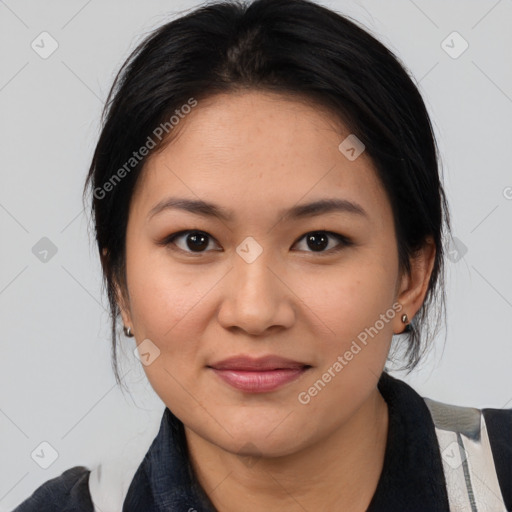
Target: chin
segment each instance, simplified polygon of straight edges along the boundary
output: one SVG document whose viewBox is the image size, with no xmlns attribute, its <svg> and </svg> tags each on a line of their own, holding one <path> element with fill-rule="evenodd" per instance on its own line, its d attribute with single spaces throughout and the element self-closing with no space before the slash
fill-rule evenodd
<svg viewBox="0 0 512 512">
<path fill-rule="evenodd" d="M 255 459 L 262 458 L 268 459 L 282 457 L 290 455 L 300 450 L 301 446 L 296 444 L 298 440 L 292 439 L 287 435 L 276 437 L 271 440 L 263 435 L 249 432 L 247 434 L 238 436 L 234 439 L 230 439 L 225 446 L 221 445 L 225 450 L 243 457 L 251 458 Z"/>
<path fill-rule="evenodd" d="M 299 425 L 283 422 L 283 414 L 278 421 L 262 421 L 260 417 L 258 421 L 247 419 L 241 422 L 231 421 L 223 423 L 223 428 L 205 431 L 201 429 L 195 431 L 198 435 L 229 452 L 249 457 L 257 457 L 274 458 L 289 455 L 298 451 L 306 444 L 308 436 L 304 425 Z"/>
</svg>

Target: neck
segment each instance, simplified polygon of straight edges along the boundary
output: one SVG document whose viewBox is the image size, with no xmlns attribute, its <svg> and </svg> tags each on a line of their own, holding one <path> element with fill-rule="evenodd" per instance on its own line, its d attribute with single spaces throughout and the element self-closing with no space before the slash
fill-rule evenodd
<svg viewBox="0 0 512 512">
<path fill-rule="evenodd" d="M 277 502 L 280 508 L 291 512 L 309 510 L 343 510 L 348 512 L 366 510 L 374 494 L 382 471 L 388 431 L 388 406 L 379 391 L 375 390 L 349 420 L 330 435 L 317 443 L 290 455 L 272 458 L 259 458 L 252 464 L 244 464 L 238 455 L 228 452 L 198 436 L 186 427 L 185 429 L 191 462 L 199 482 L 219 512 L 239 512 L 241 502 L 245 512 L 259 512 L 263 510 L 275 510 Z"/>
</svg>

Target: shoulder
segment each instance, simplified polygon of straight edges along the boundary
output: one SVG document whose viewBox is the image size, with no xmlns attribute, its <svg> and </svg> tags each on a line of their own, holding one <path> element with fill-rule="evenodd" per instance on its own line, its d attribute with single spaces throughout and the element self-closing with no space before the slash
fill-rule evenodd
<svg viewBox="0 0 512 512">
<path fill-rule="evenodd" d="M 512 408 L 506 409 L 484 408 L 482 412 L 484 416 L 488 430 L 492 430 L 492 435 L 497 441 L 505 443 L 509 452 L 512 453 Z"/>
<path fill-rule="evenodd" d="M 455 473 L 460 472 L 460 486 L 468 482 L 468 474 L 471 481 L 469 490 L 474 500 L 478 500 L 478 491 L 480 492 L 482 504 L 502 495 L 503 502 L 496 504 L 496 510 L 503 510 L 503 503 L 508 511 L 512 509 L 512 409 L 502 409 L 463 407 L 436 401 L 423 397 L 431 413 L 439 443 L 448 480 L 455 481 Z M 486 485 L 480 485 L 484 480 Z"/>
<path fill-rule="evenodd" d="M 482 413 L 485 419 L 487 429 L 500 484 L 505 498 L 508 509 L 512 510 L 512 408 L 506 409 L 483 408 Z"/>
<path fill-rule="evenodd" d="M 484 408 L 482 411 L 493 450 L 500 459 L 507 460 L 508 464 L 508 468 L 511 472 L 511 479 L 508 481 L 512 482 L 512 408 L 508 409 L 502 409 Z"/>
<path fill-rule="evenodd" d="M 90 470 L 83 466 L 75 466 L 65 471 L 59 476 L 47 481 L 34 491 L 35 492 L 12 512 L 93 512 L 94 510 L 89 491 L 88 484 Z"/>
</svg>

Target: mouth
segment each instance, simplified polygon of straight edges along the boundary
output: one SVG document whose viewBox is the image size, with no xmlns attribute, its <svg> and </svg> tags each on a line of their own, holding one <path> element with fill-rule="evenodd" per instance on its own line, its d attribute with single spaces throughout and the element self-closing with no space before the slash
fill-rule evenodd
<svg viewBox="0 0 512 512">
<path fill-rule="evenodd" d="M 258 358 L 254 358 L 247 356 L 236 356 L 212 364 L 206 367 L 210 369 L 221 379 L 232 387 L 245 392 L 256 393 L 270 392 L 278 389 L 288 383 L 297 379 L 310 369 L 312 366 L 308 364 L 276 356 L 269 356 Z"/>
</svg>

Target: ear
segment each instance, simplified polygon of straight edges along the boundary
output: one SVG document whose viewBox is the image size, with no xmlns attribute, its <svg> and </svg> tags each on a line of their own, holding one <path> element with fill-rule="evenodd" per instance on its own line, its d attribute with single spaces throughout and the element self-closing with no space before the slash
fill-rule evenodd
<svg viewBox="0 0 512 512">
<path fill-rule="evenodd" d="M 116 295 L 116 300 L 119 307 L 120 311 L 122 317 L 123 325 L 127 327 L 131 327 L 133 332 L 133 326 L 130 313 L 129 302 L 122 292 L 119 283 L 114 284 Z"/>
<path fill-rule="evenodd" d="M 130 309 L 129 304 L 129 300 L 122 291 L 121 287 L 119 283 L 115 281 L 114 285 L 116 300 L 122 317 L 123 325 L 127 327 L 132 327 L 133 331 L 133 325 L 131 319 Z M 102 252 L 103 259 L 104 261 L 102 262 L 105 266 L 107 257 L 107 249 L 104 248 Z"/>
<path fill-rule="evenodd" d="M 423 304 L 428 288 L 430 278 L 433 268 L 435 260 L 436 248 L 434 240 L 429 236 L 425 241 L 423 247 L 420 249 L 411 257 L 410 262 L 411 269 L 409 273 L 402 275 L 400 284 L 398 290 L 397 300 L 402 306 L 401 313 L 394 318 L 394 333 L 398 334 L 404 331 L 405 325 L 401 319 L 403 314 L 407 314 L 409 323 Z"/>
</svg>

